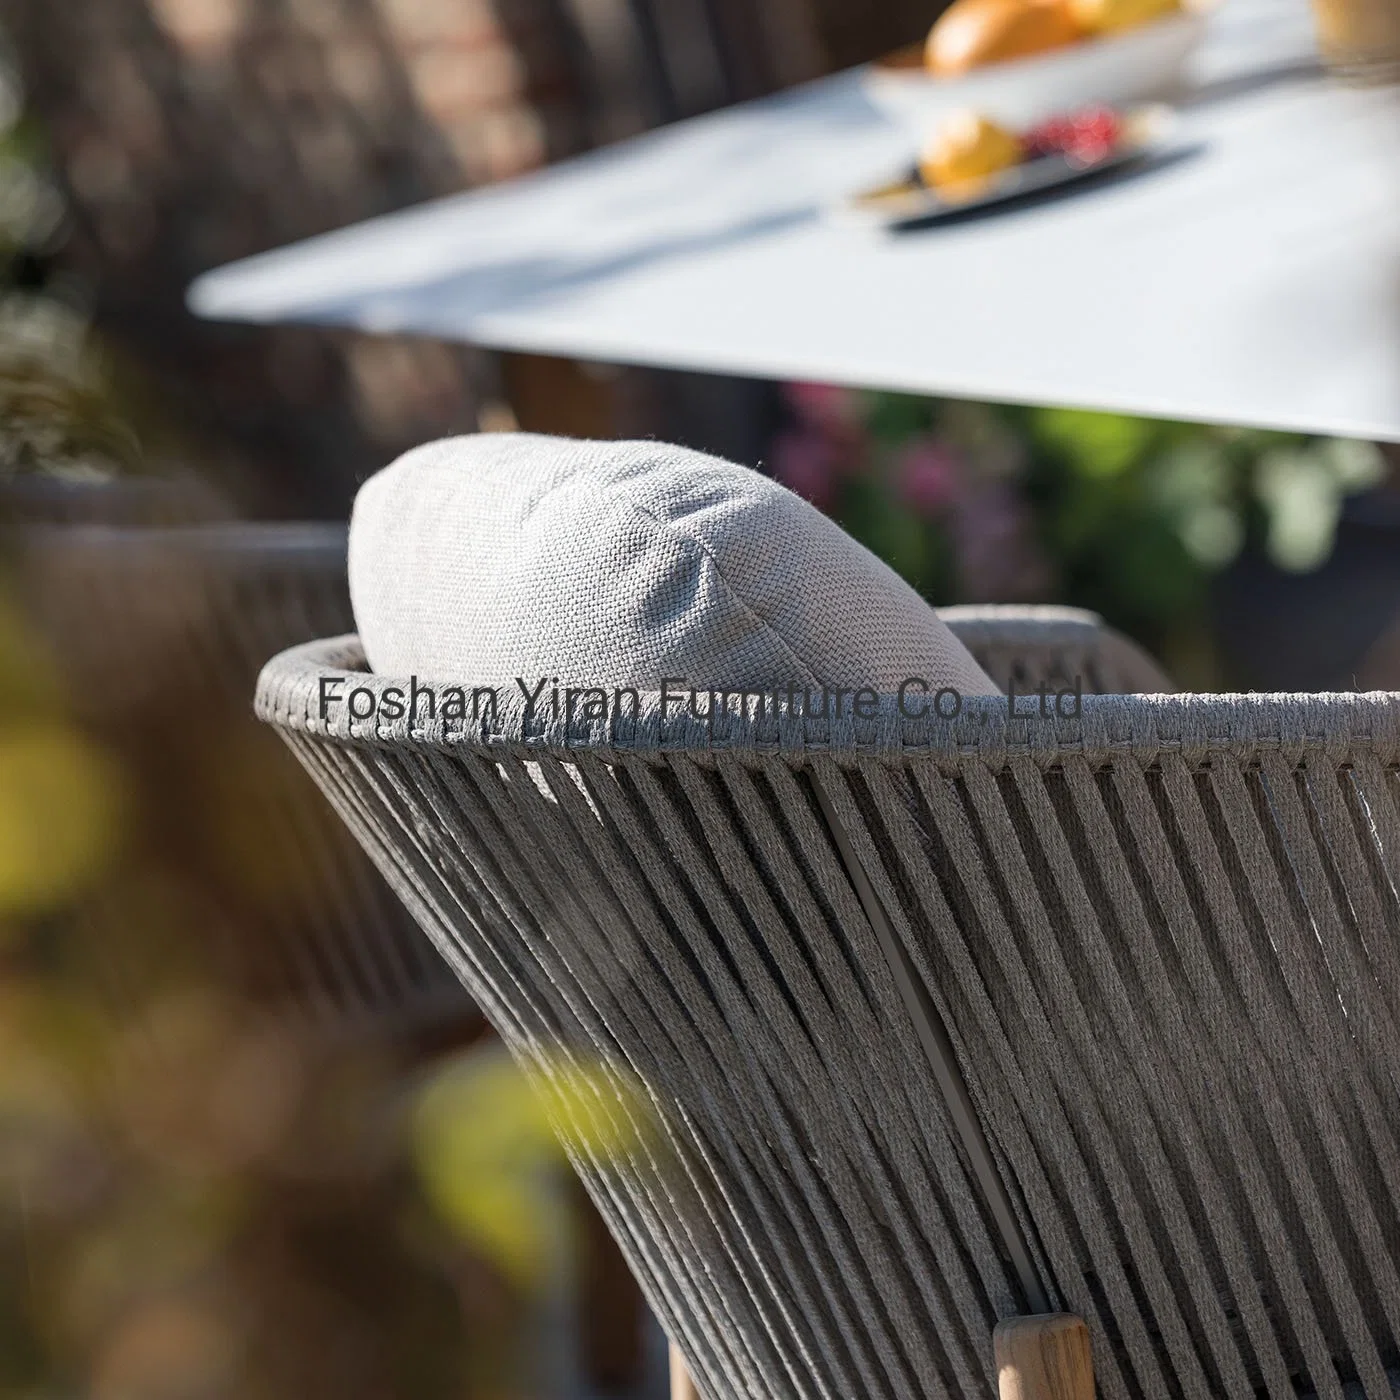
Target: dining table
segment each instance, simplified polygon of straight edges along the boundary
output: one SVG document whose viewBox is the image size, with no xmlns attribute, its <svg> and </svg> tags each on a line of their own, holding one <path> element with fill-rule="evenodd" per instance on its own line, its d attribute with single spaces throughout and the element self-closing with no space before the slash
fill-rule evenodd
<svg viewBox="0 0 1400 1400">
<path fill-rule="evenodd" d="M 871 100 L 867 71 L 849 70 L 766 98 L 673 124 L 514 179 L 382 216 L 206 272 L 188 290 L 196 314 L 225 321 L 302 324 L 434 337 L 503 351 L 977 400 L 1080 407 L 1165 418 L 1400 442 L 1400 88 L 1350 86 L 1322 68 L 1307 0 L 1224 0 L 1213 8 L 1168 134 L 1144 157 L 1102 177 L 943 222 L 903 228 L 849 218 L 848 197 L 911 166 L 918 139 Z"/>
</svg>

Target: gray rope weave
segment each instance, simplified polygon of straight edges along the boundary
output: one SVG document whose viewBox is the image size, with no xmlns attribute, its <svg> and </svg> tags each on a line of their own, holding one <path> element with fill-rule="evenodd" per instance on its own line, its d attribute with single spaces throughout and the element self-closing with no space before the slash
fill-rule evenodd
<svg viewBox="0 0 1400 1400">
<path fill-rule="evenodd" d="M 149 762 L 143 727 L 218 723 L 237 772 L 230 800 L 244 804 L 240 820 L 259 826 L 298 875 L 286 898 L 253 910 L 227 911 L 237 927 L 214 951 L 217 970 L 239 990 L 334 1035 L 382 1032 L 409 1034 L 477 1023 L 477 1013 L 458 983 L 423 941 L 399 903 L 279 744 L 264 754 L 264 733 L 248 713 L 248 696 L 265 657 L 299 640 L 343 629 L 350 621 L 344 525 L 221 523 L 181 527 L 31 526 L 11 536 L 21 596 L 62 666 L 76 713 L 138 767 Z"/>
<path fill-rule="evenodd" d="M 974 605 L 938 609 L 939 615 L 1004 693 L 1013 688 L 1026 695 L 1043 681 L 1058 689 L 1080 682 L 1086 694 L 1169 694 L 1177 689 L 1155 660 L 1128 638 L 1105 626 L 1097 615 L 1078 609 L 1047 605 Z"/>
<path fill-rule="evenodd" d="M 939 1397 L 988 1391 L 993 1322 L 1026 1309 L 975 1177 L 823 813 L 829 805 L 943 1028 L 1052 1305 L 1083 1314 L 1092 1329 L 1104 1397 L 1388 1396 L 1400 1351 L 1400 696 L 1088 696 L 1078 718 L 1008 717 L 1005 700 L 967 700 L 958 719 L 905 719 L 890 696 L 872 719 L 734 718 L 722 734 L 649 706 L 635 724 L 528 724 L 517 706 L 503 705 L 497 725 L 320 718 L 322 677 L 381 696 L 394 681 L 365 674 L 354 638 L 286 652 L 263 671 L 257 710 L 279 728 L 524 1064 L 543 1077 L 589 1068 L 600 1114 L 631 1121 L 621 1150 L 606 1156 L 580 1143 L 578 1168 L 708 1397 Z"/>
</svg>

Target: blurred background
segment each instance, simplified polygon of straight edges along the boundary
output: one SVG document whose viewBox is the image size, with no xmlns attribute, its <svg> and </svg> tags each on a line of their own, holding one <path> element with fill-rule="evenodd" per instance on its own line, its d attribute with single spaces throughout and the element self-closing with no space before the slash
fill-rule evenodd
<svg viewBox="0 0 1400 1400">
<path fill-rule="evenodd" d="M 540 1110 L 461 993 L 288 757 L 247 714 L 258 663 L 283 645 L 351 627 L 343 580 L 344 521 L 358 483 L 405 448 L 443 434 L 518 427 L 591 436 L 656 435 L 758 464 L 829 513 L 938 602 L 1059 601 L 1092 608 L 1152 649 L 1187 688 L 1400 689 L 1400 499 L 1393 448 L 1280 434 L 493 355 L 431 341 L 201 324 L 184 311 L 185 286 L 208 267 L 430 197 L 505 178 L 656 125 L 800 82 L 921 38 L 939 6 L 923 0 L 265 0 L 0 0 L 0 1073 L 0 1396 L 151 1400 L 658 1395 L 664 1386 L 663 1345 L 571 1177 Z"/>
</svg>

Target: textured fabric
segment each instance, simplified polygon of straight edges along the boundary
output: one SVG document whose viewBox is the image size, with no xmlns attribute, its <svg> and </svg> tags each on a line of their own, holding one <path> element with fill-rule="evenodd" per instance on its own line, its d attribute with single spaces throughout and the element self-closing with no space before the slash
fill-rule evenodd
<svg viewBox="0 0 1400 1400">
<path fill-rule="evenodd" d="M 651 442 L 596 443 L 509 433 L 437 442 L 410 453 L 366 483 L 357 499 L 351 529 L 350 578 L 357 626 L 375 671 L 492 686 L 556 675 L 564 684 L 658 688 L 663 678 L 734 688 L 792 683 L 892 690 L 911 676 L 973 696 L 997 689 L 919 596 L 891 570 L 802 499 L 756 472 L 682 448 Z"/>
<path fill-rule="evenodd" d="M 598 1087 L 597 1112 L 616 1116 L 615 1152 L 579 1148 L 578 1167 L 708 1398 L 901 1400 L 991 1393 L 990 1327 L 1024 1307 L 824 811 L 832 811 L 945 1032 L 1052 1302 L 1088 1319 L 1104 1399 L 1390 1398 L 1400 1341 L 1400 696 L 1088 697 L 1075 718 L 1010 717 L 1005 700 L 971 700 L 956 720 L 903 718 L 893 696 L 869 719 L 738 718 L 720 741 L 700 725 L 646 714 L 627 743 L 563 722 L 531 733 L 513 713 L 474 731 L 320 718 L 322 677 L 381 691 L 352 638 L 291 652 L 265 669 L 257 703 L 320 781 L 523 1062 L 545 1084 L 582 1065 Z"/>
</svg>

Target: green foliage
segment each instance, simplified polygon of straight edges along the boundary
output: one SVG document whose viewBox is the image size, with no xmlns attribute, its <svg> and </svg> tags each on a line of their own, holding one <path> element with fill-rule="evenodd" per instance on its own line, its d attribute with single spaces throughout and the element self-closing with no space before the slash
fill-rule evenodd
<svg viewBox="0 0 1400 1400">
<path fill-rule="evenodd" d="M 1280 569 L 1313 570 L 1329 558 L 1344 498 L 1381 482 L 1386 467 L 1378 448 L 1365 443 L 1160 421 L 1073 409 L 985 408 L 981 413 L 1014 432 L 1025 454 L 1015 474 L 1018 490 L 1033 515 L 1036 536 L 1050 563 L 1059 597 L 1094 609 L 1139 636 L 1160 637 L 1200 616 L 1212 575 L 1229 566 L 1249 541 L 1257 541 Z M 947 420 L 947 409 L 933 408 L 934 431 Z M 898 415 L 910 422 L 911 406 L 902 403 Z"/>
<path fill-rule="evenodd" d="M 1247 547 L 1260 548 L 1282 570 L 1307 571 L 1327 560 L 1345 497 L 1380 483 L 1386 468 L 1378 448 L 1365 443 L 1162 421 L 1062 407 L 1023 408 L 796 385 L 788 389 L 795 425 L 776 442 L 771 466 L 778 477 L 813 500 L 934 602 L 1062 601 L 1093 609 L 1130 634 L 1161 650 L 1201 654 L 1211 580 Z"/>
<path fill-rule="evenodd" d="M 1085 480 L 1107 482 L 1128 475 L 1152 448 L 1161 426 L 1145 419 L 1063 408 L 1048 408 L 1033 413 L 1032 419 L 1037 438 L 1047 450 L 1059 452 Z"/>
<path fill-rule="evenodd" d="M 94 349 L 86 319 L 51 270 L 65 231 L 65 211 L 57 190 L 43 173 L 43 147 L 37 129 L 17 116 L 17 96 L 0 61 L 0 477 L 24 473 L 106 477 L 131 469 L 141 460 L 137 441 L 116 402 L 103 359 Z"/>
<path fill-rule="evenodd" d="M 1059 565 L 1066 593 L 1140 633 L 1160 633 L 1199 610 L 1211 576 L 1231 563 L 1250 539 L 1260 541 L 1278 568 L 1303 571 L 1318 567 L 1329 557 L 1344 496 L 1379 483 L 1385 463 L 1375 446 L 1262 431 L 1245 431 L 1047 408 L 1025 414 L 1033 453 L 1026 486 L 1049 550 Z"/>
<path fill-rule="evenodd" d="M 27 473 L 104 477 L 134 466 L 141 460 L 138 440 L 114 404 L 99 358 L 91 351 L 84 319 L 60 302 L 42 295 L 12 291 L 0 294 L 0 475 Z"/>
</svg>

